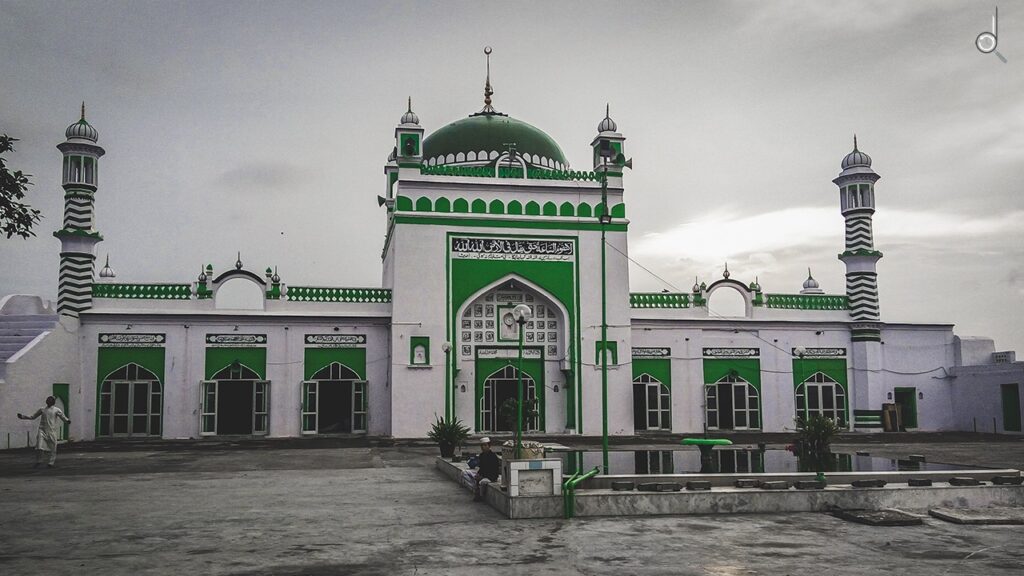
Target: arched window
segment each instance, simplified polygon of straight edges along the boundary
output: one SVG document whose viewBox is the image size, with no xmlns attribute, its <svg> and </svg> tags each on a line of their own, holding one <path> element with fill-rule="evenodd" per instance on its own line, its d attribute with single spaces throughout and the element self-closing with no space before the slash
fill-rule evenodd
<svg viewBox="0 0 1024 576">
<path fill-rule="evenodd" d="M 487 432 L 514 431 L 516 412 L 515 402 L 518 395 L 518 371 L 514 366 L 508 365 L 494 372 L 484 380 L 480 409 L 481 431 Z M 523 409 L 524 431 L 536 431 L 538 427 L 538 416 L 540 408 L 536 406 L 537 400 L 535 380 L 524 372 L 522 378 L 524 404 Z"/>
<path fill-rule="evenodd" d="M 155 374 L 135 363 L 130 363 L 109 374 L 100 385 L 99 427 L 98 436 L 159 436 L 162 432 L 162 386 Z"/>
<path fill-rule="evenodd" d="M 636 377 L 633 381 L 634 419 L 634 426 L 636 430 L 671 430 L 671 393 L 669 388 L 651 375 L 644 373 Z"/>
<path fill-rule="evenodd" d="M 733 430 L 760 429 L 761 423 L 758 391 L 755 387 L 735 374 L 729 374 L 714 383 L 705 386 L 705 401 L 706 421 L 709 429 Z"/>
<path fill-rule="evenodd" d="M 808 418 L 815 414 L 832 419 L 841 427 L 846 427 L 846 392 L 838 382 L 821 372 L 816 372 L 796 388 L 796 404 L 797 416 Z"/>
</svg>

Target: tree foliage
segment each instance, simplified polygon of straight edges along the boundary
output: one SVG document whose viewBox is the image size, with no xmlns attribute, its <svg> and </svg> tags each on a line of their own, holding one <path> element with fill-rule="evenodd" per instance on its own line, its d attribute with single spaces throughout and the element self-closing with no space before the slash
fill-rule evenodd
<svg viewBox="0 0 1024 576">
<path fill-rule="evenodd" d="M 31 228 L 41 220 L 40 211 L 33 208 L 23 201 L 25 193 L 30 185 L 29 176 L 19 171 L 12 171 L 8 169 L 3 154 L 14 151 L 13 143 L 19 140 L 4 134 L 0 136 L 0 230 L 9 238 L 16 235 L 27 238 L 36 234 Z"/>
</svg>

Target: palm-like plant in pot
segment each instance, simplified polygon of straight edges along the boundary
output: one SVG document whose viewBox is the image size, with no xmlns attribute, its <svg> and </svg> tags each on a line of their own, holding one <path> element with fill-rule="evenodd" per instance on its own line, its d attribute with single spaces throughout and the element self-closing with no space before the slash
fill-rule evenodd
<svg viewBox="0 0 1024 576">
<path fill-rule="evenodd" d="M 438 443 L 442 457 L 450 458 L 454 455 L 454 451 L 457 446 L 461 446 L 469 436 L 471 430 L 466 426 L 456 417 L 449 419 L 435 416 L 435 421 L 432 425 L 431 429 L 428 433 L 428 437 Z"/>
</svg>

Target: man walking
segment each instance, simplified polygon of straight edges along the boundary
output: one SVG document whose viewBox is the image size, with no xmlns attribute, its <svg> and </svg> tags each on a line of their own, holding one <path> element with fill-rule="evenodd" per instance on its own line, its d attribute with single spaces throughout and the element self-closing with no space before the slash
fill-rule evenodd
<svg viewBox="0 0 1024 576">
<path fill-rule="evenodd" d="M 55 406 L 56 400 L 52 395 L 46 398 L 46 407 L 39 409 L 29 417 L 18 412 L 17 418 L 28 420 L 40 419 L 37 437 L 36 452 L 36 461 L 33 467 L 38 467 L 41 463 L 44 449 L 50 452 L 48 467 L 53 468 L 55 463 L 60 422 L 70 423 L 70 419 L 65 415 L 61 409 Z"/>
</svg>

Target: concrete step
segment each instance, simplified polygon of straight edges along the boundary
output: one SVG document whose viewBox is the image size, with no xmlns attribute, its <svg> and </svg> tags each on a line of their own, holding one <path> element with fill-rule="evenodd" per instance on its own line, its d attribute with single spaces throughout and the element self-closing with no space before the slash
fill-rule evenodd
<svg viewBox="0 0 1024 576">
<path fill-rule="evenodd" d="M 0 315 L 0 324 L 9 321 L 47 321 L 54 322 L 58 320 L 58 315 L 42 314 L 32 314 L 30 315 Z"/>
<path fill-rule="evenodd" d="M 20 320 L 18 321 L 0 321 L 0 330 L 14 330 L 37 329 L 47 329 L 55 325 L 57 321 L 39 320 Z"/>
</svg>

